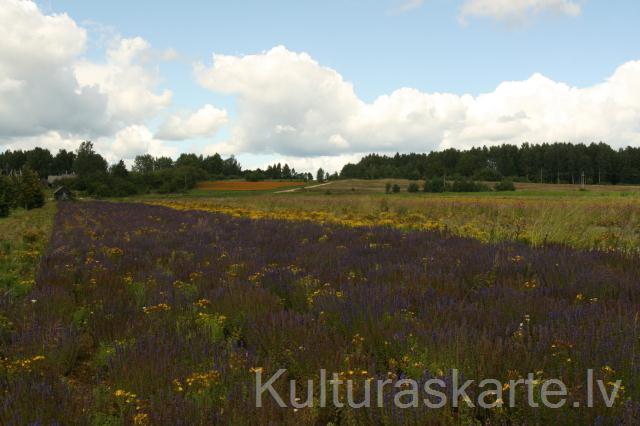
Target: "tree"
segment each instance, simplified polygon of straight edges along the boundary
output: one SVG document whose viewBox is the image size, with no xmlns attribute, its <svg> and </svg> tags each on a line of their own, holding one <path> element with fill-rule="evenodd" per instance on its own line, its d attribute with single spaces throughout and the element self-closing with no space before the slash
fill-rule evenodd
<svg viewBox="0 0 640 426">
<path fill-rule="evenodd" d="M 188 153 L 190 154 L 182 153 L 176 161 L 176 167 L 190 167 L 203 168 L 203 157 L 197 155 L 193 153 Z"/>
<path fill-rule="evenodd" d="M 53 161 L 53 157 L 48 149 L 45 149 L 38 147 L 26 152 L 26 165 L 34 171 L 41 177 L 46 177 L 50 174 L 52 166 Z"/>
<path fill-rule="evenodd" d="M 286 162 L 282 169 L 282 178 L 286 179 L 290 179 L 292 178 L 292 174 L 291 170 L 288 165 Z"/>
<path fill-rule="evenodd" d="M 324 179 L 325 176 L 324 171 L 322 168 L 319 168 L 316 174 L 316 178 L 319 183 L 322 183 Z"/>
<path fill-rule="evenodd" d="M 19 204 L 23 207 L 28 210 L 41 207 L 44 205 L 44 195 L 39 177 L 37 173 L 28 167 L 25 167 L 19 180 Z"/>
<path fill-rule="evenodd" d="M 217 153 L 212 156 L 208 156 L 203 160 L 203 164 L 204 170 L 208 173 L 213 176 L 218 175 L 222 175 L 224 167 L 224 162 L 220 155 Z"/>
<path fill-rule="evenodd" d="M 236 159 L 233 155 L 223 161 L 223 174 L 226 176 L 239 176 L 242 172 L 242 168 Z"/>
<path fill-rule="evenodd" d="M 62 149 L 61 148 L 53 159 L 51 169 L 51 174 L 58 175 L 66 174 L 70 173 L 73 169 L 73 164 L 75 159 L 75 155 L 73 152 Z"/>
<path fill-rule="evenodd" d="M 154 171 L 155 165 L 156 160 L 149 154 L 141 155 L 136 156 L 134 160 L 133 171 L 139 173 L 144 174 L 148 174 Z"/>
<path fill-rule="evenodd" d="M 90 141 L 81 142 L 80 148 L 79 146 L 76 157 L 73 164 L 74 172 L 80 177 L 84 177 L 101 173 L 103 174 L 107 172 L 107 162 L 102 156 L 94 151 L 93 143 Z"/>
<path fill-rule="evenodd" d="M 123 160 L 121 160 L 116 164 L 111 166 L 109 171 L 112 176 L 120 178 L 127 178 L 129 174 L 129 173 Z"/>
<path fill-rule="evenodd" d="M 8 217 L 13 203 L 12 200 L 13 195 L 12 182 L 8 177 L 0 175 L 0 217 Z"/>
<path fill-rule="evenodd" d="M 155 158 L 154 165 L 155 170 L 160 170 L 169 169 L 173 167 L 174 167 L 174 163 L 172 159 L 170 157 L 161 157 Z"/>
</svg>

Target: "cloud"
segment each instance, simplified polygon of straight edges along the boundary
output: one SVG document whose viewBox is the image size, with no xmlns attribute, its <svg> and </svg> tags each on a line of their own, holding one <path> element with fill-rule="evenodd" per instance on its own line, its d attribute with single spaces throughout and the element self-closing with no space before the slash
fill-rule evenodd
<svg viewBox="0 0 640 426">
<path fill-rule="evenodd" d="M 213 105 L 207 104 L 197 111 L 189 115 L 171 115 L 165 122 L 161 124 L 156 135 L 157 139 L 172 140 L 183 140 L 202 137 L 209 137 L 213 136 L 223 127 L 227 124 L 229 120 L 227 111 L 215 108 Z"/>
<path fill-rule="evenodd" d="M 44 16 L 33 2 L 13 0 L 0 0 L 0 137 L 22 136 L 26 137 L 58 130 L 78 133 L 103 132 L 110 126 L 104 112 L 108 100 L 94 88 L 78 86 L 71 68 L 76 58 L 84 52 L 87 36 L 86 31 L 76 25 L 74 21 L 65 14 Z"/>
<path fill-rule="evenodd" d="M 401 13 L 410 11 L 419 8 L 424 4 L 425 0 L 406 0 L 399 6 L 397 10 Z"/>
<path fill-rule="evenodd" d="M 160 58 L 164 61 L 172 61 L 177 60 L 180 56 L 179 52 L 175 49 L 173 48 L 169 48 L 161 52 Z"/>
<path fill-rule="evenodd" d="M 640 145 L 640 61 L 623 64 L 605 82 L 589 87 L 579 89 L 534 73 L 528 80 L 501 83 L 494 91 L 476 96 L 441 93 L 426 93 L 410 88 L 402 88 L 367 103 L 357 96 L 351 83 L 345 81 L 337 71 L 322 66 L 307 54 L 292 52 L 281 46 L 259 54 L 242 56 L 214 55 L 212 66 L 197 64 L 194 72 L 201 85 L 215 92 L 235 95 L 238 115 L 228 140 L 215 146 L 230 152 L 248 152 L 298 157 L 335 156 L 366 152 L 425 151 L 450 147 L 464 148 L 473 146 L 506 143 L 568 141 L 578 142 L 605 141 L 615 146 Z"/>
<path fill-rule="evenodd" d="M 133 160 L 137 155 L 150 154 L 156 156 L 167 156 L 172 157 L 177 155 L 177 149 L 167 146 L 162 142 L 154 138 L 151 131 L 145 126 L 141 125 L 133 125 L 125 128 L 116 133 L 114 140 L 105 140 L 99 141 L 98 145 L 108 145 L 108 151 L 111 156 L 111 161 L 122 159 Z"/>
<path fill-rule="evenodd" d="M 167 90 L 158 92 L 159 79 L 153 67 L 153 61 L 157 56 L 146 41 L 140 37 L 132 38 L 110 37 L 103 62 L 95 62 L 83 58 L 88 42 L 88 32 L 66 14 L 45 15 L 32 1 L 14 0 L 0 0 L 0 143 L 6 147 L 27 147 L 32 146 L 75 148 L 81 140 L 93 139 L 105 155 L 112 156 L 123 152 L 116 133 L 131 126 L 137 126 L 156 115 L 171 103 L 171 92 Z M 151 150 L 156 142 L 150 141 L 148 146 Z"/>
<path fill-rule="evenodd" d="M 106 51 L 106 63 L 96 63 L 85 60 L 77 62 L 74 66 L 74 74 L 80 87 L 93 88 L 106 97 L 107 101 L 107 113 L 114 124 L 118 127 L 132 123 L 138 123 L 152 117 L 165 108 L 171 103 L 172 94 L 168 89 L 160 93 L 154 93 L 158 83 L 158 76 L 145 66 L 151 56 L 151 50 L 149 44 L 143 39 L 139 37 L 113 40 L 111 47 Z"/>
<path fill-rule="evenodd" d="M 490 18 L 502 21 L 513 22 L 525 21 L 528 17 L 538 15 L 545 12 L 559 15 L 576 16 L 580 15 L 581 11 L 581 6 L 578 2 L 571 0 L 466 0 L 461 9 L 459 18 L 462 23 L 465 23 L 468 17 Z"/>
</svg>

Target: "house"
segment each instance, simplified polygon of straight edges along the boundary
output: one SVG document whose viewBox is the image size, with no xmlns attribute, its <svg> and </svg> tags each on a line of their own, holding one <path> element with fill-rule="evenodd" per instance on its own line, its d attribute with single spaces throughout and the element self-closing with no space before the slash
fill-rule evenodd
<svg viewBox="0 0 640 426">
<path fill-rule="evenodd" d="M 70 189 L 65 186 L 60 186 L 55 190 L 53 194 L 56 201 L 68 201 L 73 199 L 73 195 Z"/>
</svg>

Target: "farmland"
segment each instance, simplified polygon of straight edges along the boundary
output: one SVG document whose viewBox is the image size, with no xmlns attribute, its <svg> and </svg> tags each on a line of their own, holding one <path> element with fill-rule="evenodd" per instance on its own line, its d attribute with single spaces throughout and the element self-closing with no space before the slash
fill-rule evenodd
<svg viewBox="0 0 640 426">
<path fill-rule="evenodd" d="M 436 194 L 384 193 L 386 182 L 396 182 L 405 189 L 409 181 L 393 180 L 377 181 L 345 180 L 283 194 L 264 193 L 255 197 L 230 196 L 224 197 L 204 197 L 199 194 L 192 196 L 146 198 L 145 202 L 186 210 L 194 209 L 257 218 L 304 220 L 353 226 L 391 226 L 406 230 L 441 230 L 458 236 L 475 238 L 483 242 L 495 243 L 507 240 L 522 242 L 536 246 L 551 243 L 565 244 L 576 248 L 631 252 L 637 252 L 640 245 L 640 193 L 636 187 L 590 186 L 588 191 L 579 191 L 579 186 L 520 184 L 518 191 L 510 193 Z"/>
<path fill-rule="evenodd" d="M 233 181 L 213 181 L 201 182 L 196 185 L 196 189 L 207 191 L 264 191 L 304 186 L 306 182 L 284 181 L 260 181 L 256 182 L 238 181 Z"/>
<path fill-rule="evenodd" d="M 482 195 L 441 196 L 364 193 L 349 181 L 334 185 L 288 193 L 248 197 L 143 199 L 144 203 L 87 202 L 60 204 L 52 225 L 53 209 L 43 211 L 41 237 L 53 233 L 27 294 L 20 298 L 6 291 L 0 299 L 3 350 L 0 378 L 5 391 L 0 412 L 1 424 L 316 424 L 581 424 L 603 420 L 633 424 L 640 418 L 637 382 L 640 357 L 637 314 L 640 301 L 637 229 L 638 206 L 633 194 Z M 534 374 L 536 383 L 555 377 L 568 385 L 568 404 L 563 409 L 529 408 L 522 388 L 515 397 L 524 402 L 516 407 L 398 408 L 391 404 L 370 408 L 320 407 L 315 387 L 313 408 L 295 409 L 289 401 L 288 379 L 296 379 L 296 395 L 306 400 L 306 380 L 317 380 L 321 369 L 337 373 L 341 380 L 353 380 L 356 400 L 360 400 L 367 380 L 438 379 L 451 384 L 454 369 L 470 379 L 494 378 L 504 383 Z M 597 400 L 593 408 L 578 410 L 570 406 L 585 403 L 586 372 L 590 368 L 611 394 L 618 379 L 623 383 L 612 409 Z M 283 368 L 287 371 L 274 386 L 290 406 L 280 409 L 270 397 L 257 409 L 254 388 L 257 371 L 268 377 Z M 525 237 L 540 227 L 563 245 Z M 600 228 L 617 235 L 604 245 L 598 238 Z M 345 400 L 344 387 L 331 397 Z M 475 399 L 481 390 L 472 387 L 468 393 Z M 395 399 L 391 387 L 384 401 Z M 494 235 L 479 232 L 492 226 Z M 540 215 L 544 220 L 526 224 Z"/>
</svg>

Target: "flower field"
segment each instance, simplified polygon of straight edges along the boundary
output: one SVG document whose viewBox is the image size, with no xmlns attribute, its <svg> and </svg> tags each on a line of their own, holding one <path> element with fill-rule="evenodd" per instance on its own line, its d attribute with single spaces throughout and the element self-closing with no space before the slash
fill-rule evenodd
<svg viewBox="0 0 640 426">
<path fill-rule="evenodd" d="M 50 244 L 37 272 L 35 284 L 23 303 L 17 303 L 6 293 L 0 294 L 0 311 L 5 313 L 0 329 L 0 424 L 186 425 L 235 424 L 341 425 L 362 424 L 637 424 L 640 420 L 640 344 L 638 332 L 640 261 L 635 254 L 579 250 L 559 245 L 532 246 L 514 241 L 490 244 L 449 234 L 441 229 L 407 231 L 391 226 L 347 226 L 343 224 L 246 217 L 133 203 L 88 202 L 59 204 Z M 436 377 L 450 383 L 453 368 L 468 378 L 518 379 L 533 371 L 537 382 L 559 377 L 567 384 L 569 405 L 560 409 L 519 407 L 397 408 L 392 404 L 379 408 L 279 408 L 271 398 L 256 408 L 254 386 L 257 371 L 268 376 L 283 368 L 288 372 L 273 386 L 288 396 L 288 379 L 297 379 L 299 399 L 306 399 L 306 379 L 317 379 L 321 368 L 354 380 L 356 396 L 367 379 L 380 378 L 425 380 Z M 606 408 L 597 399 L 594 408 L 575 409 L 573 402 L 584 403 L 587 368 L 610 388 L 616 379 L 624 384 L 613 408 Z"/>
<path fill-rule="evenodd" d="M 311 194 L 309 189 L 307 193 L 267 194 L 260 197 L 198 198 L 171 198 L 145 199 L 147 203 L 169 207 L 180 210 L 199 210 L 257 219 L 309 220 L 316 222 L 353 226 L 389 226 L 409 231 L 440 230 L 463 237 L 470 237 L 486 243 L 498 243 L 504 241 L 517 241 L 537 246 L 553 243 L 579 248 L 640 254 L 640 204 L 635 196 L 602 196 L 588 197 L 566 196 L 517 196 L 501 197 L 453 196 L 433 197 L 420 195 L 403 197 L 354 193 L 338 195 Z M 322 188 L 332 188 L 332 184 Z"/>
<path fill-rule="evenodd" d="M 283 188 L 304 186 L 306 182 L 278 181 L 259 181 L 255 182 L 243 181 L 203 181 L 205 182 L 200 182 L 196 185 L 196 189 L 211 191 L 261 191 L 274 190 Z"/>
</svg>

